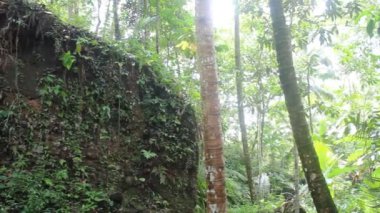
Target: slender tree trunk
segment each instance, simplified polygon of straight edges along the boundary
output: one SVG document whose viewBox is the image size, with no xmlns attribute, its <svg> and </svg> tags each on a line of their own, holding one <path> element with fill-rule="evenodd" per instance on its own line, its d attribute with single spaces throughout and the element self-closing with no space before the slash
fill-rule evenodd
<svg viewBox="0 0 380 213">
<path fill-rule="evenodd" d="M 79 16 L 79 12 L 80 8 L 81 4 L 80 6 L 81 2 L 79 1 L 75 1 L 74 4 L 74 14 L 75 16 Z"/>
<path fill-rule="evenodd" d="M 262 130 L 261 125 L 262 118 L 260 117 L 262 116 L 261 111 L 261 106 L 258 104 L 257 103 L 256 110 L 256 136 L 255 134 L 256 142 L 256 151 L 257 169 L 257 175 L 260 175 L 261 173 L 261 150 L 262 142 L 261 135 L 262 137 L 261 130 Z M 253 151 L 254 153 L 254 150 Z"/>
<path fill-rule="evenodd" d="M 298 148 L 294 147 L 294 183 L 295 193 L 293 203 L 294 209 L 294 213 L 299 213 L 300 211 L 299 194 L 299 161 L 297 149 Z"/>
<path fill-rule="evenodd" d="M 102 2 L 102 0 L 98 0 L 97 3 L 97 17 L 98 15 L 97 19 L 97 23 L 96 27 L 95 34 L 98 35 L 99 29 L 101 24 L 100 13 L 101 6 Z"/>
<path fill-rule="evenodd" d="M 119 0 L 113 0 L 113 12 L 114 28 L 114 34 L 115 40 L 120 40 L 121 38 L 120 26 L 119 21 L 118 10 Z"/>
<path fill-rule="evenodd" d="M 257 113 L 260 114 L 260 122 L 259 127 L 260 129 L 259 134 L 260 132 L 259 141 L 259 145 L 258 156 L 259 154 L 258 169 L 259 175 L 263 174 L 262 173 L 262 163 L 264 155 L 264 134 L 265 126 L 266 108 L 265 98 L 262 80 L 262 76 L 260 76 L 259 81 L 259 91 L 261 91 L 262 97 L 261 95 L 261 100 L 260 107 L 258 107 Z M 268 101 L 269 103 L 269 98 Z"/>
<path fill-rule="evenodd" d="M 157 19 L 156 32 L 155 40 L 156 46 L 156 53 L 159 54 L 160 50 L 160 22 L 161 24 L 160 19 L 160 0 L 156 0 L 156 15 Z"/>
<path fill-rule="evenodd" d="M 312 115 L 311 100 L 310 91 L 311 93 L 310 79 L 311 71 L 309 68 L 307 71 L 307 87 L 308 89 L 307 94 L 308 106 L 309 120 L 310 130 L 313 135 L 313 122 Z"/>
<path fill-rule="evenodd" d="M 257 110 L 258 117 L 257 118 L 257 123 L 258 134 L 259 134 L 257 143 L 258 145 L 257 156 L 257 165 L 258 169 L 257 169 L 260 180 L 263 174 L 262 169 L 262 164 L 264 156 L 264 141 L 263 139 L 264 135 L 265 121 L 266 111 L 266 107 L 264 97 L 264 95 L 262 95 L 261 103 L 258 103 L 261 105 L 258 105 Z M 258 187 L 258 195 L 257 199 L 260 200 L 264 198 L 265 193 L 263 193 L 263 188 L 261 184 L 259 184 Z M 260 90 L 258 91 L 263 91 L 263 89 L 261 81 L 261 76 L 259 82 L 260 86 Z M 259 203 L 259 207 L 261 208 L 262 204 L 263 203 Z"/>
<path fill-rule="evenodd" d="M 211 18 L 211 0 L 195 0 L 196 22 L 197 56 L 198 69 L 200 73 L 203 115 L 205 152 L 206 179 L 208 187 L 207 194 L 207 211 L 213 213 L 225 213 L 227 210 L 227 204 L 225 188 L 225 184 L 223 152 L 223 146 L 222 131 L 220 119 L 220 108 L 218 92 L 218 81 L 213 36 L 213 30 Z"/>
<path fill-rule="evenodd" d="M 144 25 L 144 29 L 143 32 L 144 30 L 143 40 L 144 48 L 147 49 L 148 47 L 148 43 L 149 33 L 150 35 L 147 24 Z M 148 9 L 149 5 L 148 0 L 143 0 L 143 18 L 145 23 L 145 19 L 147 19 L 149 14 L 148 13 Z"/>
<path fill-rule="evenodd" d="M 102 36 L 105 37 L 107 31 L 107 27 L 109 22 L 110 16 L 110 10 L 111 0 L 108 0 L 108 2 L 106 12 L 105 18 L 102 30 Z"/>
<path fill-rule="evenodd" d="M 180 78 L 181 76 L 181 66 L 180 66 L 181 64 L 179 60 L 179 56 L 177 51 L 178 50 L 174 49 L 175 56 L 176 58 L 177 72 L 177 77 Z"/>
<path fill-rule="evenodd" d="M 169 37 L 167 41 L 168 41 L 166 47 L 166 58 L 167 58 L 166 62 L 166 66 L 169 67 L 170 56 L 171 52 L 170 54 L 170 49 L 171 43 L 170 45 L 171 38 Z"/>
<path fill-rule="evenodd" d="M 72 20 L 74 16 L 78 16 L 79 15 L 78 2 L 76 1 L 71 1 L 73 2 L 69 3 L 68 10 L 68 16 L 70 20 Z"/>
<path fill-rule="evenodd" d="M 274 36 L 278 65 L 279 63 L 279 75 L 282 89 L 285 96 L 285 100 L 293 133 L 293 134 L 308 185 L 315 206 L 318 212 L 323 213 L 334 213 L 338 211 L 332 198 L 321 169 L 309 130 L 305 112 L 299 91 L 295 72 L 293 64 L 291 44 L 290 33 L 285 21 L 282 0 L 270 0 L 270 6 Z"/>
<path fill-rule="evenodd" d="M 250 197 L 252 204 L 254 201 L 254 190 L 252 172 L 251 157 L 249 151 L 247 135 L 247 131 L 245 122 L 245 118 L 243 100 L 243 89 L 242 85 L 243 79 L 243 72 L 241 62 L 240 36 L 240 19 L 239 21 L 240 15 L 239 0 L 235 0 L 235 17 L 234 15 L 235 23 L 235 56 L 236 76 L 237 98 L 238 112 L 240 128 L 241 136 L 241 140 L 243 147 L 244 161 L 246 169 L 246 173 L 247 177 Z"/>
</svg>

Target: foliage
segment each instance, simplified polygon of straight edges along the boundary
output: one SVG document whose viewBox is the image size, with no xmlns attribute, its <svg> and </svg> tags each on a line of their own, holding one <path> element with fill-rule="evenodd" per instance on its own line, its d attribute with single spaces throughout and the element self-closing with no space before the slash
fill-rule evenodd
<svg viewBox="0 0 380 213">
<path fill-rule="evenodd" d="M 263 213 L 272 211 L 282 204 L 282 199 L 276 196 L 271 196 L 273 197 L 270 197 L 265 200 L 261 200 L 259 201 L 255 204 L 254 205 L 250 204 L 246 204 L 232 207 L 230 210 L 231 213 L 237 213 L 254 212 Z"/>
<path fill-rule="evenodd" d="M 84 182 L 79 178 L 69 178 L 67 169 L 59 169 L 45 172 L 43 168 L 39 168 L 34 171 L 28 171 L 22 170 L 22 167 L 17 169 L 18 166 L 22 165 L 21 161 L 16 161 L 13 168 L 9 168 L 3 167 L 0 172 L 7 175 L 1 176 L 1 185 L 2 191 L 1 196 L 3 199 L 2 211 L 12 211 L 35 212 L 48 211 L 65 212 L 73 210 L 80 212 L 88 212 L 96 209 L 101 210 L 98 205 L 111 205 L 111 202 L 105 192 L 96 190 L 88 184 Z"/>
<path fill-rule="evenodd" d="M 83 181 L 93 172 L 87 165 L 84 145 L 97 141 L 102 144 L 98 169 L 107 164 L 108 177 L 118 178 L 125 174 L 131 185 L 128 200 L 131 205 L 146 207 L 137 201 L 144 200 L 165 210 L 174 198 L 160 195 L 151 186 L 162 186 L 172 191 L 177 188 L 186 188 L 186 175 L 177 176 L 171 172 L 176 163 L 194 154 L 194 148 L 186 144 L 195 132 L 194 124 L 188 121 L 191 116 L 190 107 L 194 108 L 198 118 L 201 114 L 199 76 L 195 70 L 194 20 L 191 1 L 179 0 L 153 0 L 149 2 L 146 15 L 138 1 L 126 1 L 120 5 L 122 40 L 118 42 L 112 40 L 114 32 L 112 14 L 106 14 L 108 5 L 112 8 L 112 1 L 62 0 L 52 1 L 38 0 L 65 23 L 93 31 L 106 42 L 80 31 L 58 28 L 49 31 L 41 25 L 50 26 L 42 20 L 36 34 L 46 31 L 47 39 L 53 34 L 56 55 L 58 72 L 44 71 L 38 89 L 41 107 L 33 107 L 25 96 L 18 95 L 6 106 L 0 105 L 0 148 L 13 158 L 1 158 L 5 163 L 0 170 L 0 193 L 1 211 L 11 211 L 11 208 L 33 212 L 61 208 L 63 212 L 71 211 L 70 206 L 82 212 L 97 210 L 100 203 L 114 204 L 107 197 L 116 190 L 105 185 L 97 186 Z M 379 28 L 379 6 L 376 0 L 359 0 L 297 1 L 285 1 L 287 21 L 291 28 L 294 60 L 301 92 L 321 165 L 340 212 L 379 212 L 379 181 L 379 58 L 378 46 Z M 294 187 L 294 161 L 292 135 L 277 73 L 267 1 L 241 0 L 241 45 L 242 49 L 244 102 L 254 177 L 265 171 L 270 177 L 271 195 L 250 205 L 239 139 L 236 106 L 233 36 L 231 27 L 216 28 L 216 45 L 225 147 L 228 198 L 231 212 L 248 212 L 271 211 L 284 204 L 282 191 Z M 198 189 L 197 212 L 205 212 L 206 188 L 202 164 L 198 173 Z M 138 95 L 125 95 L 125 84 L 117 79 L 127 80 L 132 69 L 137 73 Z M 301 172 L 298 172 L 301 180 L 301 204 L 309 213 L 314 210 Z M 110 155 L 104 154 L 119 141 L 127 152 Z M 12 20 L 23 26 L 34 23 L 36 13 L 30 13 L 28 22 L 16 17 Z M 142 107 L 144 122 L 140 122 L 133 112 L 137 104 Z M 95 32 L 97 22 L 98 2 L 102 2 L 100 12 L 102 16 L 99 31 Z M 49 140 L 53 140 L 58 147 L 56 153 L 65 154 L 56 158 L 54 153 L 48 153 L 52 146 Z M 133 137 L 142 130 L 143 140 L 136 142 Z M 122 168 L 118 163 L 127 159 L 129 164 Z M 186 164 L 179 167 L 184 171 L 192 166 Z M 0 96 L 1 104 L 5 93 L 2 89 Z M 121 170 L 132 171 L 121 175 Z M 61 70 L 67 76 L 58 76 Z M 192 126 L 189 130 L 181 125 Z M 33 202 L 40 197 L 42 202 Z"/>
<path fill-rule="evenodd" d="M 68 51 L 64 53 L 60 58 L 60 60 L 61 60 L 64 67 L 68 70 L 70 70 L 72 66 L 75 61 L 75 57 L 73 55 L 72 56 L 70 51 Z"/>
<path fill-rule="evenodd" d="M 113 212 L 122 207 L 136 210 L 153 209 L 188 209 L 195 205 L 195 201 L 186 199 L 194 195 L 193 179 L 196 174 L 197 158 L 197 146 L 195 136 L 195 118 L 190 106 L 171 79 L 172 75 L 165 75 L 160 60 L 147 56 L 147 52 L 139 51 L 135 48 L 103 42 L 86 32 L 63 24 L 53 16 L 36 5 L 31 13 L 29 6 L 12 8 L 17 12 L 9 12 L 10 20 L 19 18 L 31 25 L 19 29 L 18 39 L 22 45 L 41 42 L 29 51 L 46 59 L 52 57 L 52 61 L 42 60 L 30 65 L 32 71 L 36 66 L 41 75 L 32 80 L 37 82 L 35 100 L 20 92 L 11 90 L 3 94 L 7 98 L 5 102 L 1 99 L 0 111 L 1 121 L 0 143 L 2 162 L 0 177 L 0 195 L 1 211 L 14 211 L 37 212 L 51 211 L 64 212 Z M 32 38 L 26 37 L 36 29 L 41 29 L 42 34 Z M 13 36 L 13 24 L 3 31 Z M 30 62 L 21 55 L 17 60 L 24 63 Z M 18 72 L 25 73 L 24 67 L 20 66 Z M 113 198 L 114 193 L 122 198 Z M 135 51 L 129 55 L 126 51 Z"/>
</svg>

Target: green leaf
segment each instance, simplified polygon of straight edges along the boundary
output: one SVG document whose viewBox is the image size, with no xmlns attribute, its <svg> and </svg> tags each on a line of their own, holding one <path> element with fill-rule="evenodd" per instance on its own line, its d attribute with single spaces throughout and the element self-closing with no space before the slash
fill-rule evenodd
<svg viewBox="0 0 380 213">
<path fill-rule="evenodd" d="M 364 181 L 364 182 L 369 188 L 374 189 L 379 189 L 380 187 L 380 168 L 378 168 L 373 172 L 372 173 L 370 178 L 366 178 Z"/>
<path fill-rule="evenodd" d="M 92 41 L 91 39 L 91 43 L 94 47 L 95 46 L 99 45 L 99 42 L 97 40 L 93 39 Z"/>
<path fill-rule="evenodd" d="M 332 165 L 333 167 L 334 161 L 335 163 L 337 158 L 331 150 L 330 147 L 325 144 L 321 142 L 316 141 L 314 144 L 319 160 L 321 167 L 322 170 L 324 171 L 328 170 Z"/>
<path fill-rule="evenodd" d="M 368 22 L 367 27 L 366 29 L 369 36 L 372 37 L 374 36 L 374 33 L 373 33 L 375 26 L 375 21 L 372 19 Z"/>
<path fill-rule="evenodd" d="M 64 67 L 68 70 L 70 70 L 72 66 L 75 61 L 75 56 L 72 55 L 70 51 L 67 51 L 67 52 L 63 54 L 60 58 L 60 60 L 61 60 Z"/>
<path fill-rule="evenodd" d="M 8 188 L 6 185 L 2 184 L 0 184 L 0 190 L 4 190 Z"/>
<path fill-rule="evenodd" d="M 77 42 L 75 52 L 76 53 L 80 55 L 81 51 L 82 51 L 82 44 L 79 42 Z"/>
<path fill-rule="evenodd" d="M 328 129 L 327 124 L 325 120 L 321 120 L 323 121 L 320 121 L 319 126 L 319 135 L 322 136 L 326 134 Z"/>
<path fill-rule="evenodd" d="M 62 159 L 61 160 L 60 158 L 59 163 L 62 167 L 66 162 L 66 160 Z"/>
<path fill-rule="evenodd" d="M 357 150 L 350 154 L 347 160 L 350 162 L 356 161 L 359 158 L 367 152 L 363 149 L 357 149 Z"/>
<path fill-rule="evenodd" d="M 53 87 L 53 93 L 56 95 L 58 95 L 60 91 L 61 87 L 59 85 L 55 85 L 57 86 Z"/>
<path fill-rule="evenodd" d="M 56 178 L 61 180 L 65 180 L 68 179 L 68 173 L 66 169 L 65 169 L 58 171 L 56 174 Z"/>
<path fill-rule="evenodd" d="M 166 177 L 164 173 L 160 173 L 159 175 L 160 177 L 160 184 L 165 184 L 166 182 Z"/>
<path fill-rule="evenodd" d="M 44 181 L 45 184 L 49 186 L 53 186 L 54 185 L 52 180 L 51 179 L 45 178 Z"/>
<path fill-rule="evenodd" d="M 102 116 L 105 118 L 110 119 L 111 117 L 111 110 L 109 106 L 107 105 L 101 107 L 102 112 Z"/>
<path fill-rule="evenodd" d="M 371 177 L 372 175 L 372 178 L 376 179 L 380 179 L 380 168 L 377 168 L 374 172 L 373 170 Z"/>
<path fill-rule="evenodd" d="M 12 111 L 4 110 L 0 110 L 0 118 L 3 119 L 4 119 L 12 115 L 14 113 Z"/>
<path fill-rule="evenodd" d="M 335 177 L 339 175 L 348 173 L 356 169 L 355 167 L 344 167 L 342 168 L 335 168 L 331 170 L 327 176 L 328 178 L 332 178 Z"/>
<path fill-rule="evenodd" d="M 146 159 L 150 159 L 155 157 L 158 155 L 155 153 L 150 151 L 144 150 L 141 151 L 143 155 Z"/>
</svg>

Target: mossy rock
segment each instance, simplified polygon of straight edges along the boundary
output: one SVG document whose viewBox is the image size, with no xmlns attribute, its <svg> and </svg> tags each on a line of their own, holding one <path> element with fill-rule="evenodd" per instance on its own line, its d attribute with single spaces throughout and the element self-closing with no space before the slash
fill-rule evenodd
<svg viewBox="0 0 380 213">
<path fill-rule="evenodd" d="M 87 32 L 62 23 L 56 17 L 39 5 L 28 5 L 15 1 L 2 1 L 0 5 L 0 90 L 0 212 L 96 212 L 192 212 L 195 206 L 197 165 L 198 163 L 195 116 L 191 107 L 182 96 L 172 90 L 170 86 L 159 81 L 159 73 L 148 66 L 140 64 L 129 54 L 119 51 Z"/>
</svg>

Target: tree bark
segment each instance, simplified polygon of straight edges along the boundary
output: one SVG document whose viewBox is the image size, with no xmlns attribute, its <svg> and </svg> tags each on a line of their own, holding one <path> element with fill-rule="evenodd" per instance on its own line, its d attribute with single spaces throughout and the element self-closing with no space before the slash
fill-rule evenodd
<svg viewBox="0 0 380 213">
<path fill-rule="evenodd" d="M 106 11 L 105 18 L 102 31 L 100 32 L 102 32 L 102 36 L 105 37 L 106 35 L 107 30 L 107 26 L 109 22 L 110 16 L 110 10 L 111 0 L 108 0 L 107 8 Z"/>
<path fill-rule="evenodd" d="M 312 116 L 311 99 L 311 89 L 310 80 L 311 70 L 312 69 L 308 68 L 307 73 L 307 87 L 308 89 L 307 94 L 308 106 L 309 118 L 309 122 L 311 134 L 313 134 L 313 123 Z"/>
<path fill-rule="evenodd" d="M 144 31 L 143 40 L 144 48 L 147 49 L 148 47 L 148 39 L 150 34 L 147 24 L 144 24 Z M 149 4 L 147 0 L 143 0 L 143 17 L 144 23 L 145 21 L 149 16 L 149 12 L 148 10 Z"/>
<path fill-rule="evenodd" d="M 196 22 L 197 56 L 198 69 L 200 73 L 203 115 L 205 152 L 206 179 L 208 187 L 207 194 L 207 211 L 214 213 L 225 213 L 227 210 L 227 202 L 225 188 L 225 184 L 223 152 L 223 146 L 222 131 L 220 119 L 220 108 L 218 92 L 218 81 L 213 36 L 213 30 L 211 18 L 211 0 L 195 0 Z"/>
<path fill-rule="evenodd" d="M 119 0 L 113 0 L 113 12 L 114 28 L 114 34 L 115 40 L 120 40 L 121 38 L 120 25 L 119 21 L 118 10 Z"/>
<path fill-rule="evenodd" d="M 249 191 L 250 197 L 252 204 L 254 201 L 254 190 L 252 172 L 251 158 L 248 146 L 247 131 L 245 122 L 245 118 L 243 100 L 243 89 L 242 85 L 243 79 L 243 72 L 241 62 L 240 36 L 240 21 L 239 19 L 240 15 L 239 0 L 235 0 L 235 14 L 234 18 L 235 22 L 235 55 L 236 77 L 237 99 L 239 123 L 240 127 L 241 136 L 241 140 L 243 148 L 244 160 L 248 182 L 247 180 Z"/>
<path fill-rule="evenodd" d="M 318 157 L 314 148 L 306 119 L 306 116 L 299 91 L 295 72 L 293 64 L 291 44 L 290 33 L 285 21 L 282 0 L 270 0 L 270 6 L 275 45 L 279 67 L 279 75 L 282 89 L 285 96 L 285 100 L 294 137 L 305 175 L 314 204 L 318 212 L 323 213 L 333 213 L 338 212 L 327 185 L 319 164 Z"/>
<path fill-rule="evenodd" d="M 69 3 L 68 6 L 68 14 L 69 20 L 73 20 L 74 15 L 75 16 L 78 16 L 79 14 L 78 3 L 77 1 L 73 1 Z"/>
<path fill-rule="evenodd" d="M 161 23 L 160 12 L 160 0 L 156 0 L 156 15 L 157 19 L 156 32 L 155 38 L 156 48 L 156 53 L 159 54 L 160 50 L 160 27 Z"/>
<path fill-rule="evenodd" d="M 295 213 L 300 213 L 299 193 L 299 161 L 297 149 L 298 148 L 294 147 L 294 187 L 295 191 L 293 200 L 294 212 Z"/>
<path fill-rule="evenodd" d="M 257 171 L 260 177 L 262 173 L 262 163 L 264 156 L 264 137 L 265 123 L 266 113 L 267 109 L 265 101 L 265 93 L 263 83 L 263 77 L 260 73 L 258 81 L 259 89 L 261 96 L 260 103 L 258 103 L 257 108 L 257 113 L 258 117 L 257 122 L 257 131 L 259 135 L 258 134 L 257 141 L 257 145 L 258 149 L 257 154 L 257 167 L 258 167 Z M 260 200 L 263 198 L 259 196 L 263 193 L 259 193 L 259 195 L 258 199 Z M 268 98 L 268 105 L 269 103 L 269 96 Z M 259 192 L 260 190 L 260 185 L 259 187 Z"/>
<path fill-rule="evenodd" d="M 101 6 L 102 2 L 102 0 L 98 0 L 97 3 L 97 17 L 98 15 L 97 20 L 97 26 L 96 24 L 95 34 L 98 35 L 99 29 L 101 24 L 100 13 Z"/>
</svg>

